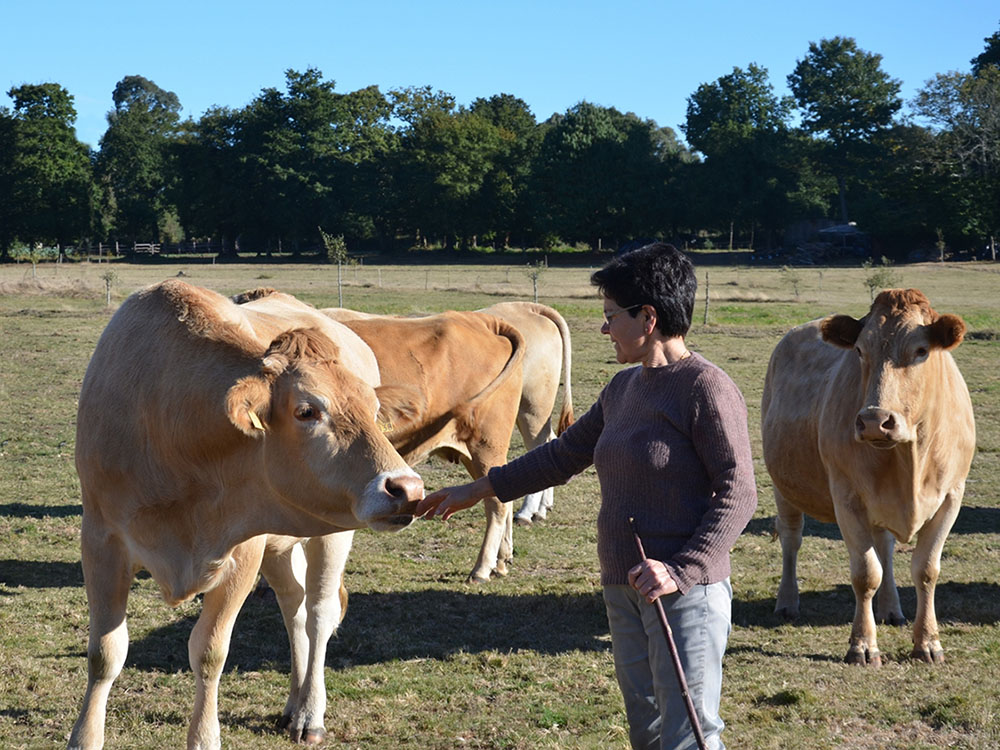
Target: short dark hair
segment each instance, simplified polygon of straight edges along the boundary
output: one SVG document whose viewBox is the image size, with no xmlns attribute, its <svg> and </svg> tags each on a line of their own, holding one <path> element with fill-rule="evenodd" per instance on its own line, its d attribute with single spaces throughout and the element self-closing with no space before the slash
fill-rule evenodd
<svg viewBox="0 0 1000 750">
<path fill-rule="evenodd" d="M 693 264 L 687 256 L 672 245 L 664 242 L 655 242 L 615 258 L 591 276 L 591 282 L 605 296 L 613 300 L 622 308 L 637 307 L 628 313 L 635 318 L 641 305 L 651 305 L 657 311 L 657 328 L 666 336 L 684 336 L 690 327 L 694 309 L 697 283 Z"/>
</svg>

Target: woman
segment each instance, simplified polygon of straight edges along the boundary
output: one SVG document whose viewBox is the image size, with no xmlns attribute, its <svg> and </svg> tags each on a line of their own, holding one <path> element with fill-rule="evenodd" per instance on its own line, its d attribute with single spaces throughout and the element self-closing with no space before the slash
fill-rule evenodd
<svg viewBox="0 0 1000 750">
<path fill-rule="evenodd" d="M 719 712 L 723 656 L 731 625 L 730 549 L 753 514 L 757 502 L 744 399 L 727 374 L 685 346 L 698 286 L 691 261 L 671 245 L 656 243 L 616 258 L 590 278 L 604 297 L 604 321 L 601 331 L 612 339 L 619 364 L 642 364 L 617 372 L 588 412 L 558 438 L 466 485 L 442 489 L 424 498 L 416 514 L 445 519 L 493 494 L 503 502 L 566 481 L 593 463 L 599 479 L 602 499 L 598 519 L 598 556 L 618 681 L 623 694 L 633 748 L 694 748 L 695 739 L 653 601 L 660 597 L 676 641 L 691 696 L 709 749 L 723 748 Z M 648 559 L 641 562 L 628 523 L 630 516 L 635 519 Z"/>
</svg>

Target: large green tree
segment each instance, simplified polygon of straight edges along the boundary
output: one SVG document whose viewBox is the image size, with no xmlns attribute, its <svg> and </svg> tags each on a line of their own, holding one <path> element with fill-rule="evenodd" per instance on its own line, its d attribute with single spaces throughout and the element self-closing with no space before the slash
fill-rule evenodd
<svg viewBox="0 0 1000 750">
<path fill-rule="evenodd" d="M 824 147 L 824 161 L 831 174 L 837 179 L 842 222 L 849 219 L 847 199 L 848 181 L 866 178 L 865 166 L 877 137 L 891 126 L 895 115 L 903 104 L 899 96 L 900 83 L 881 69 L 881 55 L 866 52 L 858 47 L 853 38 L 835 37 L 810 44 L 808 54 L 798 62 L 787 80 L 802 116 L 801 126 L 804 132 L 819 138 Z"/>
<path fill-rule="evenodd" d="M 792 101 L 776 96 L 765 69 L 751 63 L 746 70 L 737 67 L 712 83 L 702 84 L 688 99 L 685 133 L 691 146 L 705 156 L 697 182 L 706 220 L 717 227 L 728 229 L 732 248 L 734 227 L 743 226 L 749 230 L 749 246 L 753 245 L 756 226 L 762 225 L 769 238 L 773 237 L 791 217 L 789 194 L 797 189 L 790 165 L 791 141 L 788 124 Z"/>
<path fill-rule="evenodd" d="M 166 91 L 142 76 L 126 76 L 116 86 L 113 93 L 114 108 L 107 114 L 108 128 L 100 142 L 100 151 L 97 162 L 99 175 L 110 189 L 113 206 L 113 231 L 117 236 L 134 241 L 169 239 L 176 241 L 176 211 L 170 200 L 168 189 L 173 179 L 173 169 L 170 163 L 171 145 L 178 133 L 180 102 L 173 92 Z"/>
<path fill-rule="evenodd" d="M 414 191 L 412 226 L 419 229 L 424 236 L 441 238 L 446 248 L 452 247 L 456 240 L 463 247 L 475 246 L 479 232 L 489 224 L 480 197 L 488 176 L 494 171 L 495 161 L 501 153 L 503 142 L 501 130 L 486 119 L 463 108 L 453 113 L 432 111 L 414 122 L 404 137 L 406 158 L 405 171 L 408 189 Z"/>
<path fill-rule="evenodd" d="M 931 148 L 927 149 L 925 161 L 927 171 L 933 174 L 939 189 L 935 192 L 936 201 L 950 207 L 948 227 L 954 236 L 970 244 L 988 239 L 995 255 L 996 238 L 1000 231 L 1000 66 L 987 66 L 980 70 L 978 76 L 955 72 L 936 75 L 918 94 L 913 104 L 915 114 L 929 121 L 934 132 Z"/>
<path fill-rule="evenodd" d="M 986 46 L 985 50 L 979 55 L 971 61 L 972 67 L 972 75 L 977 76 L 990 66 L 995 67 L 1000 67 L 1000 31 L 996 31 L 991 36 L 984 39 Z"/>
<path fill-rule="evenodd" d="M 65 245 L 90 236 L 94 218 L 94 183 L 89 149 L 76 138 L 74 127 L 76 116 L 72 95 L 60 85 L 52 83 L 22 85 L 7 92 L 14 105 L 10 114 L 4 113 L 0 136 L 8 150 L 3 160 L 6 175 L 0 186 L 5 195 L 0 198 L 0 208 L 6 215 L 0 218 L 5 225 L 0 242 L 7 246 L 14 238 L 28 244 L 40 243 Z"/>
<path fill-rule="evenodd" d="M 538 208 L 536 224 L 543 233 L 572 242 L 586 241 L 594 248 L 653 233 L 670 222 L 664 213 L 670 167 L 676 159 L 676 154 L 664 149 L 664 134 L 655 122 L 582 101 L 562 115 L 553 116 L 543 127 L 544 135 L 534 173 L 534 195 Z"/>
<path fill-rule="evenodd" d="M 475 99 L 470 108 L 472 113 L 481 117 L 497 129 L 498 147 L 492 158 L 492 166 L 480 190 L 478 212 L 483 223 L 481 232 L 503 247 L 508 247 L 513 233 L 520 233 L 522 241 L 530 219 L 531 209 L 528 189 L 532 167 L 541 143 L 541 131 L 529 107 L 523 100 L 508 94 L 501 94 L 486 98 Z"/>
</svg>

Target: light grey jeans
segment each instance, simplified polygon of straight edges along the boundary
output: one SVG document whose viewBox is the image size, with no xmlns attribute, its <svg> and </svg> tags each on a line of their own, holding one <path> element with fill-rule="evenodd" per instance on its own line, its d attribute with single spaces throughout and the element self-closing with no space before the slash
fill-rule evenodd
<svg viewBox="0 0 1000 750">
<path fill-rule="evenodd" d="M 648 604 L 636 590 L 625 584 L 602 587 L 612 640 L 616 674 L 623 695 L 629 727 L 631 745 L 634 750 L 684 750 L 697 747 L 664 633 L 654 605 Z M 680 658 L 692 700 L 708 747 L 712 750 L 724 750 L 720 737 L 724 724 L 719 714 L 723 658 L 731 626 L 732 589 L 728 578 L 718 583 L 692 587 L 685 596 L 678 593 L 661 598 Z"/>
</svg>

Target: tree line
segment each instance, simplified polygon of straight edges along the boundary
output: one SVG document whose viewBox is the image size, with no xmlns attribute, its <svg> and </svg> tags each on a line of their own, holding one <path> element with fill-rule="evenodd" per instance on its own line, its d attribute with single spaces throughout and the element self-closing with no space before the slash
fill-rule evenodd
<svg viewBox="0 0 1000 750">
<path fill-rule="evenodd" d="M 220 238 L 224 254 L 242 251 L 299 253 L 320 247 L 323 231 L 343 238 L 351 250 L 386 251 L 423 245 L 449 249 L 570 246 L 611 247 L 650 237 L 684 241 L 706 236 L 728 247 L 778 248 L 794 223 L 823 219 L 859 225 L 890 257 L 921 246 L 965 253 L 994 245 L 1000 226 L 1000 30 L 989 37 L 968 72 L 945 72 L 925 84 L 902 117 L 901 84 L 881 68 L 882 58 L 842 36 L 811 43 L 787 80 L 791 96 L 778 97 L 765 69 L 753 63 L 700 86 L 688 96 L 683 143 L 672 129 L 635 115 L 585 101 L 539 122 L 524 101 L 507 92 L 457 106 L 454 96 L 428 86 L 381 91 L 376 85 L 343 94 L 318 69 L 287 70 L 284 90 L 266 88 L 243 108 L 215 107 L 196 119 L 181 120 L 179 97 L 141 76 L 126 76 L 115 87 L 106 131 L 93 151 L 75 137 L 73 95 L 57 83 L 26 84 L 10 89 L 13 109 L 0 108 L 0 254 L 8 259 L 15 247 L 70 246 L 89 241 L 172 242 L 195 238 Z"/>
</svg>

